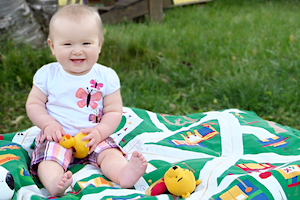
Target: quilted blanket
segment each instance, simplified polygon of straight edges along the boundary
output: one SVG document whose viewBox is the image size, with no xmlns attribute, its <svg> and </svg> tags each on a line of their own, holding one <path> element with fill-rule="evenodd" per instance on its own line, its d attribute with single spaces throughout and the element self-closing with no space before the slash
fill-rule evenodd
<svg viewBox="0 0 300 200">
<path fill-rule="evenodd" d="M 163 176 L 170 167 L 176 165 L 191 170 L 196 178 L 202 181 L 187 200 L 254 199 L 264 200 L 279 199 L 299 200 L 300 196 L 299 192 L 300 178 L 300 131 L 274 122 L 264 120 L 253 112 L 234 109 L 193 114 L 185 116 L 178 116 L 156 113 L 140 109 L 124 107 L 121 124 L 112 136 L 129 159 L 134 150 L 141 151 L 149 163 L 146 172 L 131 189 L 123 189 L 103 176 L 100 170 L 90 165 L 76 165 L 70 169 L 74 175 L 72 184 L 67 190 L 67 194 L 61 198 L 50 197 L 37 178 L 30 174 L 28 168 L 35 138 L 40 130 L 35 126 L 21 132 L 0 134 L 0 165 L 6 169 L 12 174 L 14 181 L 14 192 L 11 198 L 20 200 L 59 199 L 104 199 L 108 200 L 143 199 L 181 199 L 167 192 L 156 196 L 150 196 L 150 190 Z M 0 200 L 3 190 L 0 186 Z M 4 180 L 0 180 L 1 185 Z"/>
</svg>

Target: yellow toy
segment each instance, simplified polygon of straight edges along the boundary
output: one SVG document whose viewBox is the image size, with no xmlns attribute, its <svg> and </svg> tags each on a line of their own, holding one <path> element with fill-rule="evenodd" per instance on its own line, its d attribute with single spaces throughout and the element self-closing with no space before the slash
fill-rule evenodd
<svg viewBox="0 0 300 200">
<path fill-rule="evenodd" d="M 89 148 L 86 148 L 85 145 L 89 142 L 88 140 L 84 141 L 82 141 L 82 138 L 86 136 L 88 134 L 83 134 L 80 132 L 73 137 L 68 134 L 62 137 L 62 141 L 58 143 L 65 148 L 72 148 L 72 146 L 75 150 L 75 152 L 74 157 L 77 158 L 81 159 L 87 156 L 89 151 Z"/>
<path fill-rule="evenodd" d="M 190 196 L 191 193 L 195 190 L 196 186 L 200 184 L 201 180 L 196 181 L 193 172 L 187 169 L 182 169 L 181 167 L 177 166 L 173 166 L 165 173 L 163 178 L 160 179 L 150 186 L 146 192 L 146 194 L 153 196 L 158 195 L 163 193 L 167 190 L 172 194 L 176 196 L 181 196 L 182 198 L 186 198 Z"/>
<path fill-rule="evenodd" d="M 164 181 L 169 192 L 174 195 L 178 196 L 182 196 L 182 198 L 186 198 L 190 196 L 191 193 L 195 190 L 196 186 L 200 184 L 201 180 L 196 181 L 194 175 L 190 170 L 186 169 L 182 169 L 181 167 L 177 166 L 173 166 L 165 173 L 164 177 Z"/>
</svg>

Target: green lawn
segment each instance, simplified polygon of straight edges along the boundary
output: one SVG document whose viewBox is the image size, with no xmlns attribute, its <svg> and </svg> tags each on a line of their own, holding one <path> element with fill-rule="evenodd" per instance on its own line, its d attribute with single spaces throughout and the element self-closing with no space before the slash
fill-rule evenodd
<svg viewBox="0 0 300 200">
<path fill-rule="evenodd" d="M 299 83 L 300 79 L 300 0 L 290 0 L 237 0 L 233 1 L 225 0 L 216 0 L 203 6 L 189 6 L 172 8 L 164 11 L 164 22 L 160 24 L 147 21 L 143 23 L 134 23 L 130 22 L 114 25 L 104 25 L 105 33 L 105 40 L 99 62 L 115 69 L 121 80 L 124 106 L 135 107 L 168 114 L 182 115 L 213 110 L 220 110 L 230 108 L 236 108 L 255 111 L 261 117 L 295 128 L 300 129 L 300 103 Z M 24 105 L 31 86 L 33 76 L 36 70 L 44 64 L 56 60 L 51 55 L 49 49 L 33 49 L 24 45 L 17 45 L 2 39 L 0 51 L 0 93 L 0 129 L 2 133 L 26 129 L 32 125 L 26 115 Z"/>
</svg>

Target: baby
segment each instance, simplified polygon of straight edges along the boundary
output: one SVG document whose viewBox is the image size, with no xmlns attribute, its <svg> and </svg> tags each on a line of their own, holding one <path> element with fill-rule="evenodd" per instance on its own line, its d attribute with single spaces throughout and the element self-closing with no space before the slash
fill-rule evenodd
<svg viewBox="0 0 300 200">
<path fill-rule="evenodd" d="M 50 22 L 50 31 L 48 41 L 51 51 L 58 61 L 45 65 L 36 72 L 33 81 L 33 86 L 29 94 L 26 104 L 27 115 L 33 123 L 42 130 L 36 139 L 36 147 L 33 153 L 30 171 L 38 177 L 51 196 L 62 196 L 73 181 L 71 172 L 66 169 L 75 164 L 91 164 L 99 167 L 105 176 L 123 188 L 131 188 L 146 171 L 147 161 L 141 153 L 134 151 L 128 163 L 116 143 L 109 136 L 117 129 L 122 117 L 122 100 L 120 92 L 120 82 L 116 72 L 112 69 L 96 63 L 100 54 L 103 41 L 102 23 L 97 11 L 89 7 L 75 4 L 63 7 L 52 18 Z M 62 140 L 62 136 L 69 134 L 73 136 L 80 132 L 87 134 L 82 140 L 88 140 L 86 147 L 90 147 L 89 155 L 81 160 L 73 157 L 73 149 L 65 149 L 58 142 Z"/>
</svg>

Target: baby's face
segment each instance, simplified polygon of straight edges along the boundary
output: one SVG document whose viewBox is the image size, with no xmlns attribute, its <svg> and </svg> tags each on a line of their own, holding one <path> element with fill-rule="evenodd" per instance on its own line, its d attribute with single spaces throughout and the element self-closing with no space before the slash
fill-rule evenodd
<svg viewBox="0 0 300 200">
<path fill-rule="evenodd" d="M 52 52 L 56 57 L 57 61 L 63 66 L 64 70 L 71 74 L 76 75 L 82 75 L 88 73 L 92 67 L 97 61 L 101 50 L 102 41 L 100 41 L 99 34 L 99 30 L 95 19 L 90 16 L 86 16 L 77 21 L 72 19 L 64 18 L 56 19 L 53 23 L 51 31 L 51 39 L 47 40 Z"/>
</svg>

